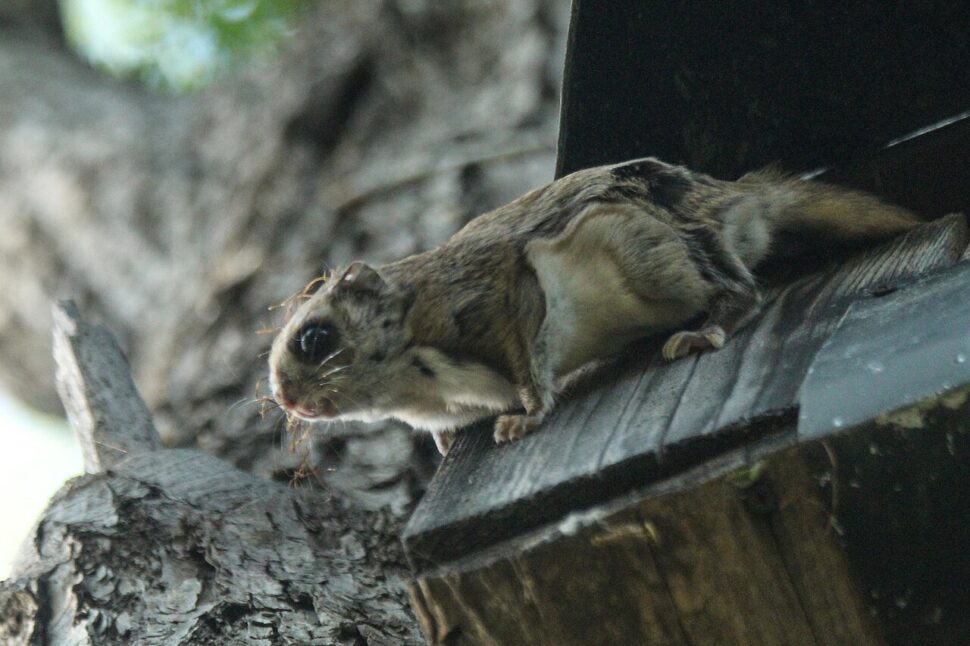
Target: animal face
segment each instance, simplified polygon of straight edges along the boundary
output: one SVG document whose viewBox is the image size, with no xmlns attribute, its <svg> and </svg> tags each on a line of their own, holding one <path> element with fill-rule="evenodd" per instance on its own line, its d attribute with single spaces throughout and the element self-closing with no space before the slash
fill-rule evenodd
<svg viewBox="0 0 970 646">
<path fill-rule="evenodd" d="M 410 361 L 404 356 L 407 346 L 404 320 L 411 300 L 407 292 L 389 285 L 374 269 L 362 263 L 355 263 L 337 280 L 331 279 L 295 311 L 274 341 L 270 355 L 270 382 L 274 398 L 288 413 L 305 420 L 334 419 L 369 421 L 385 417 L 399 379 L 405 379 Z"/>
</svg>

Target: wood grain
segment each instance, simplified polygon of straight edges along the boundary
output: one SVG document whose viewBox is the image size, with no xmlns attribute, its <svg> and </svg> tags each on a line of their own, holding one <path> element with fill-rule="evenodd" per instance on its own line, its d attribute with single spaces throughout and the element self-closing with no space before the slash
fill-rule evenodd
<svg viewBox="0 0 970 646">
<path fill-rule="evenodd" d="M 818 352 L 800 391 L 799 437 L 804 441 L 840 432 L 893 410 L 910 406 L 958 385 L 970 383 L 970 336 L 963 331 L 970 327 L 970 265 L 961 263 L 881 297 L 854 302 L 841 320 L 838 328 Z"/>
<path fill-rule="evenodd" d="M 823 445 L 813 444 L 768 461 L 763 479 L 770 486 L 772 507 L 765 519 L 782 560 L 784 568 L 810 624 L 814 640 L 820 645 L 833 646 L 861 643 L 881 643 L 866 598 L 864 585 L 856 578 L 833 521 L 833 511 L 829 492 L 818 488 L 819 476 L 808 465 L 821 463 L 830 468 L 829 457 Z"/>
<path fill-rule="evenodd" d="M 412 605 L 431 644 L 731 644 L 787 645 L 794 644 L 880 644 L 881 640 L 829 522 L 828 509 L 813 474 L 803 463 L 800 446 L 783 450 L 774 439 L 757 442 L 748 450 L 733 451 L 685 473 L 673 486 L 658 485 L 569 517 L 500 547 L 425 573 L 411 587 Z M 773 452 L 750 483 L 737 475 L 750 472 L 762 451 Z"/>
</svg>

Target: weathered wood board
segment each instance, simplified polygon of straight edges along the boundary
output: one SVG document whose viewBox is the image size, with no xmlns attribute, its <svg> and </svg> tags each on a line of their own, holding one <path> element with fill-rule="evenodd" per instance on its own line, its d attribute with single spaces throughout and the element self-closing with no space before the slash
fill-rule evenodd
<svg viewBox="0 0 970 646">
<path fill-rule="evenodd" d="M 910 406 L 970 381 L 970 266 L 962 264 L 929 276 L 883 298 L 859 300 L 851 305 L 834 333 L 819 351 L 799 393 L 799 438 L 803 441 L 824 437 L 874 418 L 889 411 Z"/>
<path fill-rule="evenodd" d="M 794 427 L 717 456 L 681 474 L 584 511 L 577 511 L 541 528 L 421 574 L 411 586 L 412 605 L 431 644 L 497 644 L 574 645 L 631 643 L 660 644 L 859 645 L 962 644 L 970 637 L 970 598 L 966 586 L 970 570 L 964 547 L 970 539 L 970 460 L 970 383 L 821 440 L 801 442 Z"/>
<path fill-rule="evenodd" d="M 967 248 L 967 222 L 958 214 L 924 226 L 905 237 L 854 257 L 838 267 L 832 267 L 772 291 L 758 316 L 720 351 L 665 364 L 657 357 L 655 341 L 630 348 L 618 364 L 588 382 L 562 403 L 541 430 L 511 445 L 496 446 L 485 428 L 463 431 L 413 515 L 403 538 L 411 560 L 419 571 L 447 561 L 684 470 L 749 441 L 787 429 L 795 419 L 799 393 L 809 367 L 852 303 L 876 298 L 924 275 L 953 266 Z"/>
<path fill-rule="evenodd" d="M 732 476 L 754 464 L 760 453 L 778 451 L 781 441 L 767 438 L 746 450 L 732 451 L 677 478 L 678 492 L 663 484 L 623 497 L 586 514 L 578 513 L 478 557 L 474 563 L 462 561 L 422 575 L 412 587 L 412 603 L 431 644 L 523 644 L 546 645 L 645 643 L 650 644 L 879 644 L 868 610 L 849 576 L 845 556 L 830 526 L 821 491 L 797 449 L 786 449 L 749 483 Z"/>
</svg>

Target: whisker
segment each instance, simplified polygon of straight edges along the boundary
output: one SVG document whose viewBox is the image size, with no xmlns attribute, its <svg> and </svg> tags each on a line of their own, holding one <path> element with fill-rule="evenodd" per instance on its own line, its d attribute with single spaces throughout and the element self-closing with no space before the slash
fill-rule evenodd
<svg viewBox="0 0 970 646">
<path fill-rule="evenodd" d="M 293 434 L 300 428 L 302 424 L 302 420 L 295 416 L 291 415 L 287 412 L 287 417 L 286 430 L 288 433 Z"/>
<path fill-rule="evenodd" d="M 307 426 L 302 426 L 295 430 L 291 430 L 291 437 L 289 447 L 290 452 L 295 452 L 306 441 L 309 436 L 309 430 Z"/>
<path fill-rule="evenodd" d="M 273 408 L 282 411 L 285 416 L 286 412 L 280 404 L 270 397 L 264 396 L 258 400 L 260 405 L 259 414 L 261 418 L 265 417 L 268 410 L 272 410 Z"/>
<path fill-rule="evenodd" d="M 318 368 L 322 367 L 328 362 L 335 357 L 346 350 L 346 348 L 341 348 L 331 353 L 326 357 L 318 364 Z"/>
<path fill-rule="evenodd" d="M 345 393 L 340 392 L 334 389 L 326 389 L 326 391 L 343 398 L 349 400 L 353 404 L 359 408 L 364 408 L 361 406 L 359 401 Z M 335 408 L 337 408 L 337 403 L 332 399 L 334 398 L 329 398 L 334 405 Z"/>
<path fill-rule="evenodd" d="M 260 400 L 248 397 L 244 397 L 231 405 L 227 408 L 226 413 L 230 413 L 236 408 L 244 404 L 259 404 Z"/>
<path fill-rule="evenodd" d="M 289 423 L 289 416 L 285 413 L 274 423 L 274 427 L 272 432 L 274 437 L 280 437 L 282 440 L 282 433 L 284 426 Z"/>
<path fill-rule="evenodd" d="M 350 375 L 346 374 L 333 376 L 339 371 L 335 371 L 332 373 L 328 373 L 320 376 L 320 379 L 317 383 L 318 386 L 337 385 L 346 381 Z"/>
<path fill-rule="evenodd" d="M 348 369 L 351 365 L 346 365 L 344 366 L 336 367 L 323 374 L 317 376 L 321 379 L 325 379 L 341 371 Z"/>
<path fill-rule="evenodd" d="M 304 287 L 300 294 L 300 297 L 306 299 L 311 297 L 312 295 L 309 291 L 315 288 L 314 287 L 318 285 L 326 282 L 327 278 L 327 273 L 323 274 L 323 275 L 316 277 L 309 282 Z"/>
</svg>

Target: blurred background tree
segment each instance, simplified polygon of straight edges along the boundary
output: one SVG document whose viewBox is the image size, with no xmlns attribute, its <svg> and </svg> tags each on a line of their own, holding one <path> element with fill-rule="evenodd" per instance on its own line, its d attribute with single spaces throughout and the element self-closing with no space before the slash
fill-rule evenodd
<svg viewBox="0 0 970 646">
<path fill-rule="evenodd" d="M 350 573 L 359 561 L 362 585 L 337 591 L 321 571 L 321 594 L 333 594 L 334 605 L 316 611 L 334 630 L 371 612 L 372 643 L 408 643 L 418 634 L 401 585 L 408 575 L 397 535 L 438 461 L 431 439 L 393 423 L 313 428 L 295 452 L 278 411 L 261 418 L 257 399 L 266 394 L 264 355 L 271 337 L 257 332 L 279 325 L 279 312 L 267 311 L 327 267 L 361 258 L 378 264 L 437 245 L 469 219 L 553 178 L 558 108 L 569 5 L 557 0 L 328 0 L 324 2 L 191 2 L 184 0 L 10 0 L 0 5 L 0 358 L 0 388 L 42 412 L 61 414 L 52 376 L 50 304 L 54 298 L 73 297 L 85 315 L 105 325 L 118 338 L 131 363 L 133 374 L 167 445 L 197 447 L 252 473 L 288 483 L 301 470 L 317 474 L 296 482 L 331 521 L 330 535 L 348 547 Z M 88 578 L 65 588 L 42 572 L 16 572 L 8 587 L 54 591 L 85 616 L 94 617 Z M 6 453 L 36 472 L 52 468 L 47 455 L 10 434 Z M 104 626 L 139 598 L 104 598 Z M 227 631 L 245 629 L 248 619 L 234 617 Z M 185 545 L 192 544 L 192 526 L 185 526 Z M 5 482 L 7 491 L 32 485 Z M 384 578 L 375 590 L 372 568 Z"/>
<path fill-rule="evenodd" d="M 204 86 L 242 56 L 266 56 L 274 51 L 282 37 L 292 32 L 297 15 L 310 9 L 312 0 L 66 0 L 62 0 L 64 29 L 70 42 L 91 63 L 117 76 L 134 76 L 151 86 L 179 91 L 194 89 Z"/>
<path fill-rule="evenodd" d="M 61 18 L 68 43 L 86 60 L 106 73 L 119 78 L 133 78 L 157 90 L 178 93 L 200 89 L 241 62 L 264 59 L 276 53 L 287 35 L 292 36 L 298 19 L 312 9 L 313 0 L 222 0 L 207 2 L 183 0 L 61 0 Z M 0 453 L 0 487 L 22 487 L 28 495 L 12 497 L 4 513 L 7 530 L 0 537 L 0 578 L 5 576 L 18 545 L 48 499 L 68 477 L 81 473 L 80 456 L 65 424 L 56 417 L 34 413 L 0 393 L 0 440 L 8 446 L 23 446 L 29 456 L 43 456 L 43 468 L 16 452 Z"/>
</svg>

